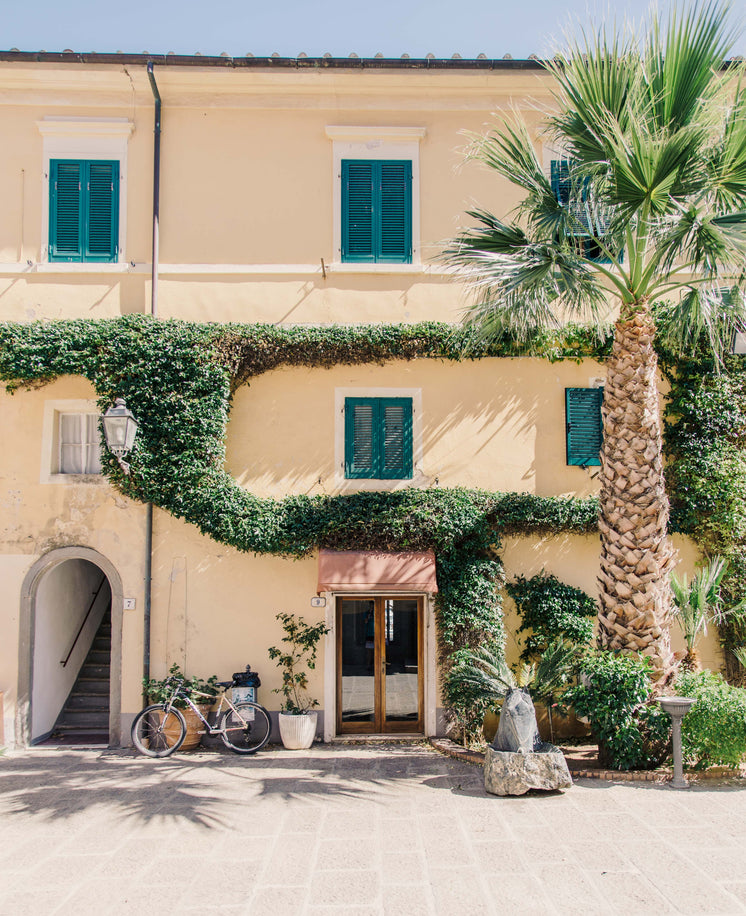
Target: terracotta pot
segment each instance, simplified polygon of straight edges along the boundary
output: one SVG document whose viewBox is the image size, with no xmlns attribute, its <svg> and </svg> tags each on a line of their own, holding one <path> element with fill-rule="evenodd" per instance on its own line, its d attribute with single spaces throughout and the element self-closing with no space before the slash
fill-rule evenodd
<svg viewBox="0 0 746 916">
<path fill-rule="evenodd" d="M 309 712 L 297 715 L 284 713 L 279 713 L 279 725 L 282 742 L 286 749 L 306 749 L 311 747 L 316 733 L 317 717 L 317 712 Z"/>
<path fill-rule="evenodd" d="M 187 730 L 185 739 L 179 750 L 190 750 L 199 746 L 205 726 L 194 712 L 189 708 L 180 710 L 186 720 Z M 178 734 L 178 725 L 176 723 L 167 725 L 164 731 L 172 741 L 175 741 Z M 207 718 L 207 714 L 211 707 L 208 705 L 200 705 L 199 708 L 201 713 Z"/>
</svg>

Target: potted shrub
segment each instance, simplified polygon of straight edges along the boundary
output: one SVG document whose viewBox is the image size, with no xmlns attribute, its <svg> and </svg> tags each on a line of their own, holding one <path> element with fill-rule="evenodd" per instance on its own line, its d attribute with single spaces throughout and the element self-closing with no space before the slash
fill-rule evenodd
<svg viewBox="0 0 746 916">
<path fill-rule="evenodd" d="M 275 618 L 281 622 L 284 633 L 282 647 L 272 647 L 268 650 L 270 658 L 275 661 L 282 674 L 282 686 L 272 691 L 283 695 L 279 720 L 279 726 L 283 745 L 289 749 L 305 749 L 310 747 L 316 734 L 317 714 L 313 709 L 320 704 L 308 695 L 308 670 L 314 669 L 320 639 L 330 631 L 324 622 L 309 624 L 300 616 L 280 612 Z"/>
<path fill-rule="evenodd" d="M 218 694 L 217 675 L 213 675 L 206 679 L 195 677 L 187 678 L 178 664 L 173 664 L 164 679 L 143 679 L 143 687 L 149 703 L 166 703 L 172 696 L 176 678 L 183 682 L 183 693 L 187 695 L 206 717 Z M 173 704 L 183 713 L 187 727 L 187 733 L 180 750 L 189 750 L 199 746 L 204 725 L 180 695 Z M 207 698 L 201 694 L 208 694 Z"/>
</svg>

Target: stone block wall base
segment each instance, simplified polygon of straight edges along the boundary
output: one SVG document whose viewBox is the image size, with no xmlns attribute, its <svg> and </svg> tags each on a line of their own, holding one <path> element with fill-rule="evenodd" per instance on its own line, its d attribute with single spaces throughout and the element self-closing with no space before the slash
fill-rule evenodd
<svg viewBox="0 0 746 916">
<path fill-rule="evenodd" d="M 522 795 L 532 789 L 550 791 L 571 787 L 572 779 L 564 757 L 560 750 L 548 745 L 546 751 L 528 753 L 524 754 L 505 751 L 498 751 L 488 747 L 485 755 L 484 774 L 486 792 L 500 796 L 515 796 Z"/>
</svg>

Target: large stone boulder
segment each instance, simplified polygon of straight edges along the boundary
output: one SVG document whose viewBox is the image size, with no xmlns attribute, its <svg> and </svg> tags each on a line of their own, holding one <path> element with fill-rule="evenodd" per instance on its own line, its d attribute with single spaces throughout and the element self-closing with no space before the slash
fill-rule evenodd
<svg viewBox="0 0 746 916">
<path fill-rule="evenodd" d="M 563 753 L 553 745 L 543 744 L 540 750 L 525 753 L 495 750 L 491 747 L 487 747 L 484 768 L 485 788 L 487 792 L 501 796 L 515 796 L 522 795 L 533 789 L 549 791 L 572 787 L 572 780 Z"/>
<path fill-rule="evenodd" d="M 501 709 L 498 729 L 491 747 L 499 751 L 529 752 L 537 750 L 542 743 L 539 735 L 534 704 L 527 688 L 510 688 L 507 693 Z"/>
</svg>

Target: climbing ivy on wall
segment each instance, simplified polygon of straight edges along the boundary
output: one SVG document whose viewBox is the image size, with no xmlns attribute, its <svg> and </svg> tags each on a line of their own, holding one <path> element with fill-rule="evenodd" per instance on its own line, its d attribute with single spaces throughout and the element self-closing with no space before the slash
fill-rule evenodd
<svg viewBox="0 0 746 916">
<path fill-rule="evenodd" d="M 441 656 L 446 665 L 453 651 L 486 638 L 503 640 L 501 605 L 502 564 L 496 555 L 501 535 L 515 533 L 589 532 L 595 530 L 598 501 L 452 488 L 407 489 L 390 492 L 366 492 L 343 496 L 299 495 L 279 499 L 261 498 L 239 487 L 224 468 L 226 427 L 233 391 L 259 374 L 283 366 L 325 367 L 423 358 L 453 360 L 491 356 L 533 355 L 552 360 L 605 357 L 610 340 L 574 326 L 558 334 L 540 334 L 521 347 L 508 338 L 486 347 L 453 326 L 434 323 L 388 326 L 279 327 L 268 325 L 217 325 L 153 320 L 141 315 L 114 319 L 0 324 L 0 373 L 9 390 L 40 385 L 62 375 L 83 375 L 94 385 L 102 412 L 122 396 L 139 421 L 139 433 L 131 458 L 132 476 L 124 476 L 113 456 L 104 454 L 104 472 L 120 490 L 135 500 L 150 502 L 196 526 L 216 541 L 250 553 L 300 557 L 322 547 L 335 549 L 432 550 L 436 553 L 440 593 L 436 604 Z"/>
<path fill-rule="evenodd" d="M 692 537 L 706 556 L 719 554 L 728 558 L 729 566 L 724 585 L 724 600 L 734 603 L 746 596 L 746 373 L 742 356 L 728 356 L 723 366 L 717 366 L 704 354 L 694 354 L 687 360 L 674 361 L 664 353 L 661 361 L 671 386 L 664 418 L 665 445 L 668 461 L 666 474 L 671 500 L 671 528 Z M 737 623 L 728 622 L 719 633 L 725 650 L 746 644 L 746 632 Z M 743 679 L 743 672 L 733 654 L 726 650 L 726 664 L 729 680 Z"/>
<path fill-rule="evenodd" d="M 338 549 L 431 549 L 436 553 L 440 591 L 437 608 L 441 657 L 447 666 L 455 651 L 485 639 L 503 640 L 500 588 L 504 575 L 498 553 L 502 534 L 594 531 L 598 503 L 593 499 L 552 498 L 454 488 L 359 493 L 345 496 L 291 496 L 278 500 L 257 497 L 238 486 L 224 468 L 226 427 L 233 392 L 259 374 L 283 366 L 326 367 L 422 358 L 452 360 L 535 355 L 548 360 L 606 358 L 611 338 L 572 326 L 557 334 L 541 333 L 522 346 L 507 338 L 485 346 L 462 329 L 439 323 L 386 326 L 279 327 L 268 325 L 210 325 L 127 316 L 117 319 L 0 324 L 0 374 L 10 390 L 41 385 L 63 375 L 83 375 L 94 385 L 102 412 L 122 395 L 138 417 L 140 430 L 132 459 L 133 475 L 125 477 L 113 457 L 104 456 L 104 471 L 118 488 L 135 500 L 148 501 L 194 525 L 215 540 L 246 552 L 300 557 L 322 547 Z M 692 536 L 704 552 L 725 554 L 732 562 L 727 585 L 734 600 L 746 594 L 746 375 L 742 358 L 730 357 L 720 372 L 702 355 L 679 361 L 662 352 L 661 363 L 671 384 L 665 419 L 668 482 L 672 503 L 672 528 Z M 746 634 L 725 631 L 725 647 L 746 642 Z"/>
</svg>

